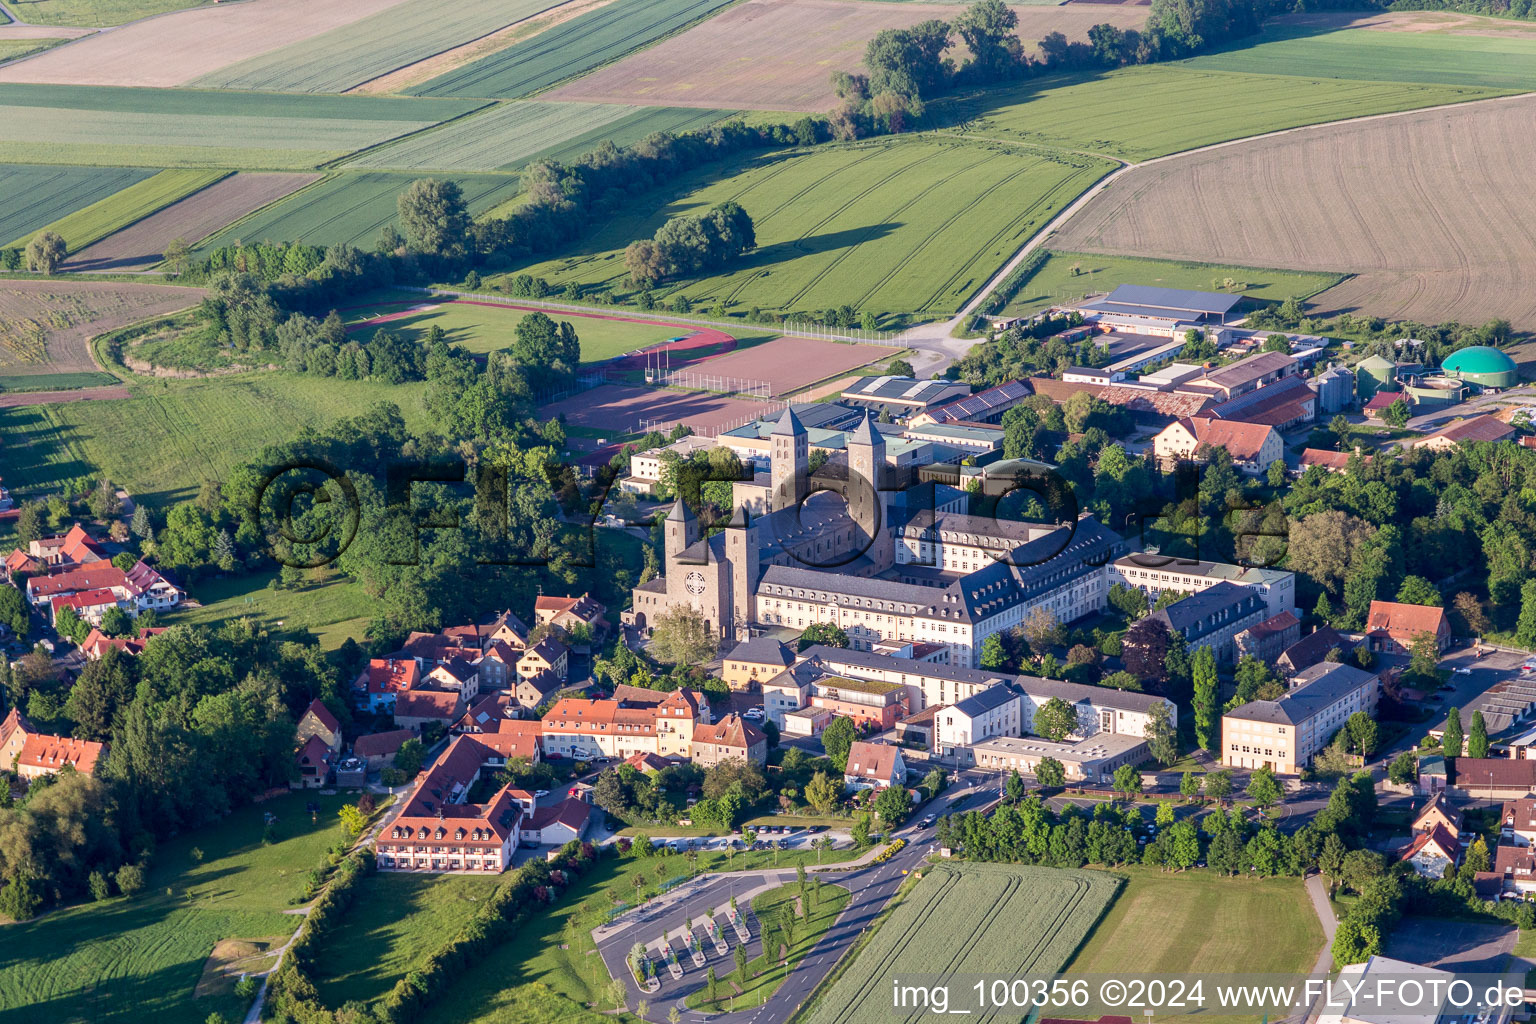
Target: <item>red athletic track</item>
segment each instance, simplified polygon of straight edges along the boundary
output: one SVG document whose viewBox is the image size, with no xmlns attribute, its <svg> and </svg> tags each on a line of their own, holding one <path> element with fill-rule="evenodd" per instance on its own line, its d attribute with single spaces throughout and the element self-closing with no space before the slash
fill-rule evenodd
<svg viewBox="0 0 1536 1024">
<path fill-rule="evenodd" d="M 673 342 L 664 342 L 636 352 L 612 358 L 601 364 L 605 369 L 644 370 L 647 355 L 669 350 L 675 358 L 678 354 L 701 349 L 716 349 L 709 356 L 724 354 L 736 348 L 736 339 L 720 330 L 696 328 L 690 325 L 636 317 L 583 313 L 511 304 L 456 299 L 443 302 L 432 302 L 428 300 L 369 304 L 373 306 L 398 304 L 408 306 L 460 304 L 529 312 L 541 312 L 559 317 L 581 318 L 664 327 L 689 336 Z M 351 332 L 413 315 L 413 309 L 406 309 L 349 325 L 346 330 Z M 691 360 L 686 356 L 678 360 L 679 366 Z M 369 307 L 356 305 L 353 309 Z"/>
</svg>

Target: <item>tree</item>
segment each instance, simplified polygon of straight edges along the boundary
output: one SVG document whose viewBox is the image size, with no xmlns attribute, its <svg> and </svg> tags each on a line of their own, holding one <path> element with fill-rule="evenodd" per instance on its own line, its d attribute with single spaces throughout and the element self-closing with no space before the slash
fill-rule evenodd
<svg viewBox="0 0 1536 1024">
<path fill-rule="evenodd" d="M 136 895 L 144 889 L 145 883 L 145 872 L 141 866 L 134 864 L 127 864 L 117 870 L 114 876 L 114 881 L 120 893 L 128 898 Z"/>
<path fill-rule="evenodd" d="M 1156 825 L 1160 828 L 1165 827 L 1174 823 L 1175 819 L 1173 804 L 1168 801 L 1159 801 L 1155 814 L 1154 820 Z"/>
<path fill-rule="evenodd" d="M 1193 680 L 1194 690 L 1193 705 L 1195 733 L 1198 746 L 1208 751 L 1213 749 L 1213 744 L 1220 738 L 1217 732 L 1218 716 L 1218 689 L 1219 683 L 1214 653 L 1210 646 L 1203 646 L 1196 651 L 1193 661 Z"/>
<path fill-rule="evenodd" d="M 1440 607 L 1443 602 L 1440 592 L 1427 580 L 1420 576 L 1408 575 L 1404 579 L 1395 596 L 1395 602 Z"/>
<path fill-rule="evenodd" d="M 35 236 L 28 244 L 26 250 L 26 257 L 29 270 L 51 276 L 68 254 L 64 238 L 56 231 L 44 231 Z"/>
<path fill-rule="evenodd" d="M 123 609 L 114 606 L 106 610 L 101 616 L 100 627 L 101 632 L 109 636 L 117 637 L 130 635 L 135 629 L 134 621 Z"/>
<path fill-rule="evenodd" d="M 843 716 L 838 716 L 822 731 L 821 740 L 823 748 L 835 767 L 840 772 L 845 772 L 850 748 L 859 735 L 853 720 Z"/>
<path fill-rule="evenodd" d="M 1163 767 L 1169 767 L 1176 763 L 1180 757 L 1177 733 L 1168 705 L 1164 701 L 1159 701 L 1150 709 L 1146 734 L 1150 753 Z"/>
<path fill-rule="evenodd" d="M 1288 561 L 1291 568 L 1307 574 L 1333 594 L 1339 596 L 1344 580 L 1349 576 L 1357 549 L 1375 534 L 1375 528 L 1364 520 L 1337 510 L 1328 510 L 1307 515 L 1292 525 L 1287 540 Z"/>
<path fill-rule="evenodd" d="M 1462 756 L 1464 736 L 1461 724 L 1459 707 L 1454 707 L 1449 708 L 1442 740 L 1442 747 L 1445 758 L 1454 758 Z"/>
<path fill-rule="evenodd" d="M 1378 724 L 1364 712 L 1354 712 L 1346 721 L 1346 731 L 1357 752 L 1367 759 L 1374 753 L 1378 742 Z"/>
<path fill-rule="evenodd" d="M 425 756 L 425 748 L 420 739 L 414 737 L 404 741 L 397 750 L 393 760 L 393 766 L 411 779 L 421 771 Z"/>
<path fill-rule="evenodd" d="M 715 655 L 716 640 L 707 627 L 701 612 L 690 605 L 678 605 L 655 617 L 650 652 L 663 664 L 696 665 L 707 661 Z"/>
<path fill-rule="evenodd" d="M 367 818 L 358 807 L 350 804 L 343 804 L 338 813 L 341 820 L 344 833 L 350 838 L 357 838 L 367 826 Z"/>
<path fill-rule="evenodd" d="M 1126 670 L 1143 680 L 1161 680 L 1167 678 L 1167 659 L 1170 640 L 1170 633 L 1160 619 L 1148 616 L 1134 623 L 1127 631 L 1122 642 L 1122 662 Z"/>
<path fill-rule="evenodd" d="M 472 221 L 458 183 L 451 180 L 442 181 L 429 178 L 414 181 L 397 199 L 397 211 L 405 232 L 407 244 L 415 251 L 446 258 L 458 258 L 464 254 Z"/>
<path fill-rule="evenodd" d="M 1057 617 L 1048 609 L 1041 605 L 1031 610 L 1022 626 L 1023 633 L 1032 651 L 1038 655 L 1042 655 L 1051 647 L 1061 643 L 1064 635 L 1064 631 Z"/>
<path fill-rule="evenodd" d="M 1017 804 L 1025 797 L 1026 788 L 1022 778 L 1016 769 L 1009 774 L 1004 783 L 1004 791 L 1006 799 L 1012 804 Z"/>
<path fill-rule="evenodd" d="M 1523 582 L 1520 593 L 1520 610 L 1515 633 L 1516 643 L 1527 648 L 1536 647 L 1536 578 Z"/>
<path fill-rule="evenodd" d="M 983 643 L 978 663 L 980 668 L 984 670 L 993 671 L 1003 668 L 1007 659 L 1002 643 L 1000 634 L 994 633 L 987 636 Z"/>
<path fill-rule="evenodd" d="M 1344 866 L 1348 851 L 1341 837 L 1335 832 L 1328 832 L 1318 858 L 1318 869 L 1329 883 L 1330 889 L 1336 888 L 1344 874 Z"/>
<path fill-rule="evenodd" d="M 1191 800 L 1200 795 L 1203 782 L 1203 775 L 1193 772 L 1186 772 L 1181 776 L 1179 787 L 1180 794 L 1186 798 Z"/>
<path fill-rule="evenodd" d="M 856 847 L 861 848 L 868 846 L 871 842 L 869 828 L 869 820 L 867 815 L 860 814 L 855 819 L 850 829 L 850 837 Z"/>
<path fill-rule="evenodd" d="M 1233 780 L 1231 771 L 1225 769 L 1208 773 L 1204 777 L 1204 783 L 1205 795 L 1221 804 L 1233 793 Z"/>
<path fill-rule="evenodd" d="M 1049 757 L 1043 757 L 1036 764 L 1035 776 L 1040 785 L 1047 788 L 1059 788 L 1065 784 L 1065 767 L 1059 760 Z"/>
<path fill-rule="evenodd" d="M 805 796 L 807 801 L 816 812 L 823 815 L 830 814 L 836 807 L 841 798 L 843 789 L 840 781 L 823 772 L 817 772 L 805 786 Z"/>
<path fill-rule="evenodd" d="M 1052 697 L 1034 713 L 1032 729 L 1037 734 L 1055 742 L 1060 742 L 1079 728 L 1076 713 L 1072 705 L 1058 697 Z"/>
<path fill-rule="evenodd" d="M 1258 769 L 1251 774 L 1247 788 L 1248 795 L 1262 811 L 1282 801 L 1283 795 L 1280 786 L 1275 777 L 1273 770 L 1266 766 Z"/>
<path fill-rule="evenodd" d="M 1113 775 L 1112 786 L 1114 792 L 1128 797 L 1142 791 L 1141 775 L 1135 766 L 1127 764 L 1117 767 Z"/>
<path fill-rule="evenodd" d="M 738 943 L 733 954 L 738 984 L 744 986 L 747 980 L 746 973 L 746 968 L 748 960 L 745 944 Z"/>
<path fill-rule="evenodd" d="M 802 652 L 812 646 L 817 645 L 845 648 L 849 646 L 848 636 L 843 629 L 831 623 L 813 622 L 804 629 L 797 643 L 797 651 Z"/>
<path fill-rule="evenodd" d="M 886 368 L 886 374 L 891 376 L 910 377 L 914 376 L 914 369 L 909 361 L 904 359 L 893 359 Z M 871 327 L 867 329 L 872 330 L 876 328 Z"/>
<path fill-rule="evenodd" d="M 1466 743 L 1467 749 L 1467 757 L 1481 759 L 1489 756 L 1489 742 L 1485 720 L 1480 710 L 1474 710 Z"/>
<path fill-rule="evenodd" d="M 1391 426 L 1400 429 L 1406 425 L 1412 415 L 1411 408 L 1404 398 L 1398 397 L 1381 414 L 1382 420 Z"/>
<path fill-rule="evenodd" d="M 906 821 L 912 810 L 912 801 L 910 792 L 902 785 L 898 784 L 883 788 L 873 802 L 873 808 L 882 824 L 887 830 L 897 827 Z"/>
<path fill-rule="evenodd" d="M 1417 756 L 1410 750 L 1405 750 L 1392 760 L 1388 768 L 1388 780 L 1392 783 L 1398 785 L 1409 785 L 1417 781 Z"/>
</svg>

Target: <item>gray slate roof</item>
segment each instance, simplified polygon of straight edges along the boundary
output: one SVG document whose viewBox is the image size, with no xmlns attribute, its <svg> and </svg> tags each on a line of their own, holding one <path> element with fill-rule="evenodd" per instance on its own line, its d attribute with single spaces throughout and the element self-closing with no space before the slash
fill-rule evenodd
<svg viewBox="0 0 1536 1024">
<path fill-rule="evenodd" d="M 1236 718 L 1282 724 L 1299 725 L 1325 710 L 1352 692 L 1378 677 L 1374 674 L 1345 664 L 1325 662 L 1305 669 L 1293 678 L 1294 689 L 1276 701 L 1254 700 L 1226 714 Z"/>
</svg>

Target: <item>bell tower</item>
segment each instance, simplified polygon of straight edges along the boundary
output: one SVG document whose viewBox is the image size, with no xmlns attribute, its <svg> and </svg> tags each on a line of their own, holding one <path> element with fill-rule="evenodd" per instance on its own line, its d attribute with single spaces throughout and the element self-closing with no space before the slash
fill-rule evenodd
<svg viewBox="0 0 1536 1024">
<path fill-rule="evenodd" d="M 787 407 L 782 418 L 770 434 L 770 510 L 774 511 L 798 505 L 807 494 L 809 471 L 808 432 L 791 407 Z"/>
</svg>

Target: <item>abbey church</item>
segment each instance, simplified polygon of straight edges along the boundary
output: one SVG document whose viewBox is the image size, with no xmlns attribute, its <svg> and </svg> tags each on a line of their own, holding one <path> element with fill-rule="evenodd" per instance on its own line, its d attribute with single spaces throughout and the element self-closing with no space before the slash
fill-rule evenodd
<svg viewBox="0 0 1536 1024">
<path fill-rule="evenodd" d="M 1062 623 L 1104 608 L 1108 585 L 1102 567 L 1124 551 L 1123 540 L 1087 515 L 1071 526 L 1005 521 L 967 514 L 967 494 L 903 478 L 887 463 L 884 439 L 868 415 L 850 434 L 844 447 L 813 474 L 809 469 L 809 433 L 791 408 L 771 432 L 768 478 L 734 484 L 736 513 L 726 529 L 702 538 L 698 520 L 679 498 L 664 522 L 664 574 L 634 589 L 626 623 L 646 632 L 659 616 L 680 605 L 692 605 L 721 640 L 734 641 L 774 628 L 799 629 L 819 621 L 844 628 L 854 649 L 868 651 L 883 643 L 925 642 L 947 647 L 949 663 L 971 668 L 987 636 L 1019 624 L 1035 607 L 1045 607 Z M 752 506 L 768 510 L 755 518 L 744 510 Z"/>
</svg>

